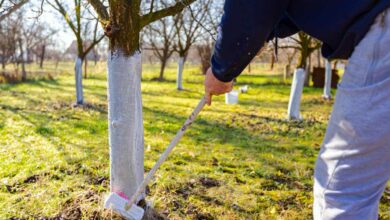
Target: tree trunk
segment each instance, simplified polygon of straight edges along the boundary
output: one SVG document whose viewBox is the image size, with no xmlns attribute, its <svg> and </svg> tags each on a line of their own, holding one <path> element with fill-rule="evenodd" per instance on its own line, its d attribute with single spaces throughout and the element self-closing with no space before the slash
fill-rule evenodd
<svg viewBox="0 0 390 220">
<path fill-rule="evenodd" d="M 96 50 L 96 48 L 93 49 L 94 55 L 94 64 L 96 67 L 98 59 L 98 54 Z"/>
<path fill-rule="evenodd" d="M 317 61 L 318 67 L 322 67 L 321 60 L 321 49 L 318 49 L 317 52 Z"/>
<path fill-rule="evenodd" d="M 290 72 L 291 66 L 292 65 L 289 64 L 285 65 L 284 76 L 284 82 L 287 82 L 288 77 L 290 76 Z"/>
<path fill-rule="evenodd" d="M 165 59 L 161 60 L 161 64 L 159 78 L 158 78 L 161 82 L 164 78 L 164 73 L 167 61 L 168 60 Z"/>
<path fill-rule="evenodd" d="M 275 56 L 273 52 L 272 51 L 271 58 L 271 63 L 270 70 L 273 71 L 275 62 Z"/>
<path fill-rule="evenodd" d="M 305 77 L 305 70 L 301 68 L 300 68 L 295 71 L 293 81 L 291 87 L 290 98 L 288 108 L 288 119 L 291 120 L 300 120 L 302 119 L 300 115 L 300 108 L 301 100 L 303 89 Z"/>
<path fill-rule="evenodd" d="M 25 68 L 24 53 L 22 42 L 22 41 L 19 37 L 19 43 L 20 53 L 22 69 L 22 81 L 26 81 L 27 79 L 27 74 Z"/>
<path fill-rule="evenodd" d="M 306 67 L 306 71 L 305 80 L 304 86 L 309 86 L 310 84 L 311 68 L 311 54 L 308 54 L 307 60 L 308 60 Z"/>
<path fill-rule="evenodd" d="M 142 181 L 144 173 L 144 139 L 142 114 L 141 83 L 141 53 L 137 52 L 133 55 L 129 56 L 121 50 L 114 50 L 110 52 L 108 59 L 108 74 L 109 126 L 110 164 L 111 175 L 110 178 L 110 188 L 112 192 L 121 192 L 130 197 L 132 196 Z M 145 196 L 143 195 L 138 199 L 141 199 Z"/>
<path fill-rule="evenodd" d="M 134 194 L 144 177 L 144 140 L 142 110 L 141 85 L 141 54 L 139 49 L 140 19 L 139 13 L 140 1 L 110 1 L 110 24 L 105 27 L 106 34 L 109 38 L 110 53 L 108 57 L 108 99 L 109 105 L 108 109 L 109 129 L 110 161 L 110 192 L 120 192 L 130 197 Z M 142 199 L 146 196 L 142 194 L 138 199 Z"/>
<path fill-rule="evenodd" d="M 178 60 L 178 64 L 177 77 L 177 90 L 183 90 L 182 81 L 183 72 L 185 60 L 185 57 L 181 56 L 180 56 Z"/>
<path fill-rule="evenodd" d="M 299 59 L 299 61 L 297 67 L 298 68 L 306 69 L 307 64 L 308 50 L 307 48 L 302 48 L 300 52 L 301 52 Z"/>
<path fill-rule="evenodd" d="M 248 66 L 248 73 L 251 73 L 251 63 L 249 63 Z"/>
<path fill-rule="evenodd" d="M 43 65 L 45 54 L 45 44 L 43 44 L 42 47 L 40 59 L 40 69 L 44 68 L 43 67 Z"/>
<path fill-rule="evenodd" d="M 332 75 L 332 71 L 331 62 L 328 60 L 326 60 L 325 63 L 325 76 L 324 91 L 323 98 L 330 100 L 331 98 L 331 87 Z"/>
<path fill-rule="evenodd" d="M 76 94 L 76 104 L 78 105 L 82 105 L 84 102 L 83 97 L 83 93 L 82 76 L 82 70 L 83 58 L 79 57 L 76 59 L 75 66 L 75 76 Z"/>
</svg>

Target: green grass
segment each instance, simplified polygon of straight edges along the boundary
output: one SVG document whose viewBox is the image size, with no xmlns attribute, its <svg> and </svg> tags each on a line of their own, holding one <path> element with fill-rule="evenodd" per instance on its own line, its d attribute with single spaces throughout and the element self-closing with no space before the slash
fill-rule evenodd
<svg viewBox="0 0 390 220">
<path fill-rule="evenodd" d="M 302 104 L 303 122 L 289 122 L 285 120 L 290 87 L 282 82 L 279 76 L 273 75 L 263 67 L 256 67 L 251 74 L 244 74 L 237 83 L 250 85 L 249 93 L 240 95 L 240 105 L 224 105 L 224 97 L 216 97 L 212 106 L 205 109 L 174 150 L 167 162 L 162 166 L 150 188 L 148 199 L 152 201 L 157 211 L 173 219 L 311 219 L 313 171 L 314 163 L 323 138 L 332 103 L 321 99 L 322 89 L 305 88 Z M 68 62 L 54 81 L 38 80 L 17 84 L 0 84 L 0 219 L 18 218 L 35 219 L 42 217 L 62 217 L 66 219 L 110 219 L 113 215 L 101 208 L 104 195 L 108 192 L 109 178 L 109 156 L 107 134 L 107 116 L 106 77 L 103 63 L 96 67 L 90 66 L 91 77 L 84 81 L 86 106 L 79 108 L 71 107 L 74 100 L 74 78 L 71 73 L 72 65 Z M 201 97 L 203 76 L 199 74 L 197 67 L 187 66 L 184 75 L 184 91 L 175 91 L 175 64 L 168 67 L 165 83 L 150 80 L 158 75 L 158 66 L 146 64 L 144 68 L 142 87 L 144 111 L 145 141 L 145 171 L 149 170 Z M 390 219 L 390 195 L 386 194 L 380 203 L 381 219 Z"/>
</svg>

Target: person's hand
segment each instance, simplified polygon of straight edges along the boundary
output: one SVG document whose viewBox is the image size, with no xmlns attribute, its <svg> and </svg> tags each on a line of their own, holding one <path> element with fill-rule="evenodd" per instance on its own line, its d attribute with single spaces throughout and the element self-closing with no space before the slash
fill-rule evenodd
<svg viewBox="0 0 390 220">
<path fill-rule="evenodd" d="M 206 74 L 204 83 L 205 89 L 205 93 L 206 103 L 209 105 L 211 105 L 212 97 L 214 95 L 221 95 L 227 93 L 231 91 L 233 87 L 233 81 L 229 82 L 223 82 L 217 79 L 212 72 L 211 68 L 209 68 Z"/>
</svg>

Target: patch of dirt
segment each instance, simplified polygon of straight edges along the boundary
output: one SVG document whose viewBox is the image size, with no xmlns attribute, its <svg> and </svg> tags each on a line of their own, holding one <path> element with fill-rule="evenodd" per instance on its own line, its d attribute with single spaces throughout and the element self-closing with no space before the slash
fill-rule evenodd
<svg viewBox="0 0 390 220">
<path fill-rule="evenodd" d="M 180 195 L 184 198 L 187 199 L 191 193 L 192 189 L 186 186 L 181 188 L 180 188 L 175 191 L 175 193 L 179 194 Z"/>
<path fill-rule="evenodd" d="M 293 195 L 286 198 L 287 199 L 278 200 L 277 202 L 280 208 L 284 210 L 288 210 L 292 205 L 296 205 L 296 197 L 297 196 Z"/>
<path fill-rule="evenodd" d="M 74 220 L 81 219 L 82 215 L 82 212 L 80 206 L 72 206 L 64 209 L 60 215 L 60 218 L 66 220 Z"/>
<path fill-rule="evenodd" d="M 40 175 L 36 174 L 33 175 L 27 178 L 22 182 L 24 183 L 34 183 L 38 181 L 40 177 Z"/>
<path fill-rule="evenodd" d="M 236 176 L 235 177 L 234 176 L 236 183 L 241 184 L 246 184 L 246 181 L 243 180 Z"/>
<path fill-rule="evenodd" d="M 207 213 L 203 213 L 199 211 L 197 207 L 191 204 L 190 204 L 187 209 L 186 212 L 187 216 L 192 216 L 191 220 L 192 219 L 201 220 L 211 220 L 215 219 L 211 214 Z"/>
<path fill-rule="evenodd" d="M 207 202 L 212 203 L 216 205 L 221 206 L 225 204 L 219 200 L 215 198 L 200 194 L 197 194 L 201 199 Z"/>
<path fill-rule="evenodd" d="M 218 166 L 218 162 L 219 162 L 217 158 L 213 157 L 212 160 L 212 165 L 214 166 Z"/>
<path fill-rule="evenodd" d="M 246 212 L 246 210 L 238 205 L 237 204 L 233 204 L 232 206 L 232 210 L 233 209 L 239 212 Z"/>
<path fill-rule="evenodd" d="M 390 204 L 390 188 L 386 188 L 383 195 L 381 199 L 381 202 L 385 204 Z"/>
<path fill-rule="evenodd" d="M 89 103 L 85 103 L 85 104 L 77 106 L 77 107 L 81 107 L 85 110 L 91 110 L 96 111 L 102 113 L 107 113 L 108 108 L 107 105 L 108 104 L 103 104 Z"/>
<path fill-rule="evenodd" d="M 198 213 L 195 215 L 195 219 L 200 220 L 214 220 L 215 218 L 209 213 Z"/>
<path fill-rule="evenodd" d="M 87 181 L 91 184 L 96 185 L 108 186 L 109 184 L 109 178 L 104 176 L 99 176 L 101 177 L 94 177 L 88 180 L 90 181 Z"/>
<path fill-rule="evenodd" d="M 144 215 L 142 219 L 145 220 L 168 220 L 168 219 L 165 215 L 160 213 L 152 207 L 148 206 L 145 200 L 141 200 L 137 205 L 143 208 L 145 211 Z"/>
<path fill-rule="evenodd" d="M 266 178 L 281 184 L 290 184 L 292 181 L 293 180 L 289 177 L 285 175 L 281 175 L 269 174 L 271 175 L 267 175 Z"/>
<path fill-rule="evenodd" d="M 200 183 L 204 186 L 208 188 L 215 187 L 216 187 L 220 186 L 220 182 L 217 180 L 212 178 L 206 177 L 201 177 L 199 180 Z"/>
<path fill-rule="evenodd" d="M 96 210 L 91 213 L 87 213 L 83 208 L 84 203 L 85 204 L 92 203 L 99 204 L 101 201 L 101 194 L 100 196 L 97 192 L 90 190 L 81 195 L 75 199 L 71 199 L 65 202 L 62 206 L 62 208 L 56 216 L 50 217 L 39 217 L 35 219 L 44 220 L 77 220 L 82 219 L 83 216 L 89 216 L 89 219 L 93 220 L 106 219 L 103 212 L 96 211 Z M 116 219 L 122 219 L 120 218 L 113 218 Z"/>
<path fill-rule="evenodd" d="M 9 193 L 15 193 L 19 191 L 19 187 L 18 189 L 19 185 L 17 184 L 12 186 L 10 185 L 5 185 L 6 188 Z"/>
</svg>

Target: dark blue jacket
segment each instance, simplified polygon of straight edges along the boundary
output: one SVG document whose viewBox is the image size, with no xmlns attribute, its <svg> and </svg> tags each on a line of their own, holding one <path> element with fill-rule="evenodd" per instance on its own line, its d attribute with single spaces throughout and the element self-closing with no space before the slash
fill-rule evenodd
<svg viewBox="0 0 390 220">
<path fill-rule="evenodd" d="M 323 42 L 322 53 L 326 58 L 348 59 L 355 47 L 368 31 L 378 15 L 385 10 L 390 7 L 390 0 L 225 0 L 224 12 L 219 29 L 219 33 L 211 61 L 213 73 L 218 79 L 225 82 L 230 81 L 239 75 L 254 57 L 265 42 L 276 37 L 283 38 L 294 34 L 301 30 L 318 39 Z"/>
</svg>

